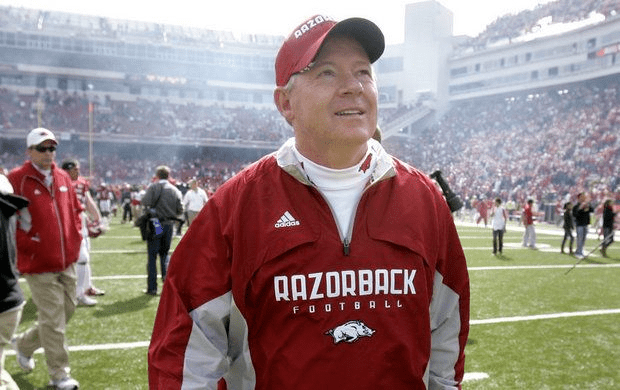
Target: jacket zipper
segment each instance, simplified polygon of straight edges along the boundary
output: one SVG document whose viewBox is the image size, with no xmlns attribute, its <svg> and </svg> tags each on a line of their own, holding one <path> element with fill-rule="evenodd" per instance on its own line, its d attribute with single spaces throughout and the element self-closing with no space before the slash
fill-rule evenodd
<svg viewBox="0 0 620 390">
<path fill-rule="evenodd" d="M 357 215 L 358 208 L 362 198 L 368 189 L 377 183 L 388 177 L 387 172 L 377 179 L 369 181 L 363 190 L 359 200 L 355 206 L 353 215 L 352 215 L 348 230 L 342 240 L 343 248 L 343 253 L 345 256 L 349 256 L 352 237 L 353 226 Z M 330 210 L 337 228 L 338 233 L 340 236 L 340 226 L 336 217 L 336 215 L 332 207 L 314 184 L 303 172 L 303 168 L 300 167 L 301 177 L 297 177 L 300 181 L 304 182 L 316 190 L 319 195 L 328 206 Z"/>
<path fill-rule="evenodd" d="M 62 224 L 58 207 L 57 200 L 55 196 L 54 186 L 56 181 L 52 178 L 52 186 L 49 191 L 51 196 L 55 211 L 57 224 L 58 224 L 61 248 L 61 252 L 63 264 L 63 269 L 65 269 L 67 265 L 65 249 L 65 242 L 64 244 L 65 239 L 63 231 Z"/>
<path fill-rule="evenodd" d="M 55 181 L 52 175 L 52 179 L 51 188 L 48 188 L 48 186 L 37 178 L 33 176 L 30 176 L 36 181 L 40 183 L 46 190 L 50 194 L 56 215 L 56 221 L 58 225 L 60 241 L 63 269 L 65 269 L 67 264 L 66 258 L 65 247 L 65 240 L 63 232 L 62 225 L 60 218 L 60 215 L 58 207 L 54 189 Z"/>
<path fill-rule="evenodd" d="M 344 254 L 345 256 L 349 256 L 350 252 L 350 243 L 348 238 L 345 238 L 343 241 L 343 248 Z"/>
<path fill-rule="evenodd" d="M 342 240 L 343 248 L 343 254 L 348 257 L 350 254 L 350 249 L 353 229 L 358 209 L 360 202 L 366 191 L 371 185 L 367 185 L 362 192 L 360 198 L 354 208 L 354 211 L 351 217 L 351 220 L 349 224 L 349 227 Z M 313 185 L 315 189 L 324 201 L 327 204 L 337 228 L 338 233 L 340 235 L 341 227 L 336 216 L 336 214 L 329 202 L 325 198 L 317 188 Z"/>
<path fill-rule="evenodd" d="M 352 234 L 359 205 L 364 194 L 367 189 L 364 189 L 360 197 L 360 198 L 355 206 L 354 211 L 351 217 L 351 220 L 349 224 L 349 228 L 344 237 L 343 242 L 343 252 L 344 256 L 350 256 L 350 247 L 352 238 Z"/>
<path fill-rule="evenodd" d="M 382 181 L 386 177 L 385 175 L 380 178 L 376 180 L 369 180 L 367 184 L 364 188 L 358 201 L 354 208 L 354 212 L 351 217 L 349 228 L 342 242 L 343 244 L 343 252 L 345 256 L 350 256 L 350 250 L 353 230 L 359 206 L 359 205 L 367 190 L 377 183 Z M 332 209 L 332 214 L 334 215 L 334 219 L 337 221 L 334 213 Z"/>
</svg>

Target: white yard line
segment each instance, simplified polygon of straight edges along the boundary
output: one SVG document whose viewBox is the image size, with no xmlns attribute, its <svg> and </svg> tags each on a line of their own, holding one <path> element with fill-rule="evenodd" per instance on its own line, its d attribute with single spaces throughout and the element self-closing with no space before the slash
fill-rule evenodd
<svg viewBox="0 0 620 390">
<path fill-rule="evenodd" d="M 583 317 L 614 314 L 620 314 L 620 309 L 610 309 L 606 310 L 596 310 L 577 312 L 558 313 L 539 315 L 492 318 L 494 319 L 471 320 L 469 325 L 478 325 L 504 323 L 528 321 L 563 318 L 578 317 Z M 148 348 L 150 341 L 139 341 L 137 342 L 123 343 L 86 345 L 76 346 L 69 346 L 69 351 L 74 352 L 112 350 L 122 350 L 140 348 Z M 465 373 L 463 380 L 464 382 L 488 379 L 489 375 L 487 373 L 475 372 L 470 373 Z M 11 348 L 5 351 L 7 355 L 15 355 L 15 353 Z M 44 351 L 40 348 L 34 354 L 40 354 Z"/>
<path fill-rule="evenodd" d="M 540 320 L 562 318 L 596 316 L 601 315 L 620 314 L 620 309 L 609 309 L 607 310 L 598 310 L 525 316 L 505 317 L 477 320 L 471 320 L 469 325 L 478 325 L 504 323 Z M 82 351 L 91 351 L 145 348 L 149 347 L 149 341 L 139 341 L 141 342 L 71 346 L 68 349 L 73 352 Z M 538 269 L 564 269 L 574 267 L 570 264 L 563 265 L 517 266 L 504 266 L 470 267 L 469 271 L 517 270 Z M 143 279 L 147 275 L 118 275 L 116 276 L 106 276 L 92 277 L 93 280 Z M 488 373 L 474 372 L 464 374 L 463 382 L 488 379 Z M 91 253 L 146 253 L 146 249 L 142 250 L 92 250 Z M 620 264 L 585 264 L 576 266 L 580 268 L 619 268 Z M 141 236 L 108 236 L 104 235 L 99 238 L 114 239 L 139 239 Z M 564 233 L 560 231 L 540 229 L 537 233 L 541 234 L 560 235 Z M 464 250 L 490 250 L 490 247 L 465 247 Z M 519 245 L 509 245 L 511 250 L 518 249 L 526 250 Z M 480 238 L 479 236 L 462 236 L 461 239 Z M 524 230 L 518 228 L 508 228 L 513 231 L 519 231 Z M 14 351 L 7 350 L 7 355 L 14 355 Z M 34 353 L 43 353 L 41 348 Z M 545 252 L 549 248 L 540 248 Z M 459 225 L 473 225 L 463 223 Z M 594 233 L 590 237 L 595 238 Z"/>
<path fill-rule="evenodd" d="M 488 379 L 489 375 L 485 373 L 475 372 L 471 373 L 465 373 L 464 375 L 463 382 L 478 380 Z"/>
<path fill-rule="evenodd" d="M 571 268 L 575 265 L 571 264 L 562 264 L 560 265 L 543 265 L 521 266 L 494 266 L 472 267 L 467 268 L 470 271 L 478 271 L 501 270 L 520 270 L 537 269 L 535 270 L 544 269 L 562 269 Z M 620 268 L 620 263 L 616 264 L 580 264 L 575 267 L 577 268 Z"/>
<path fill-rule="evenodd" d="M 620 309 L 607 309 L 605 310 L 595 310 L 576 312 L 555 313 L 547 314 L 526 316 L 506 317 L 495 318 L 479 320 L 470 320 L 470 325 L 478 325 L 489 324 L 506 323 L 528 321 L 563 318 L 578 317 L 584 317 L 614 314 L 620 314 Z"/>
<path fill-rule="evenodd" d="M 543 265 L 521 266 L 495 266 L 473 267 L 468 268 L 469 271 L 493 271 L 516 270 L 529 270 L 552 269 L 563 269 L 572 268 L 573 264 L 566 264 L 562 265 Z M 92 276 L 91 279 L 96 280 L 112 280 L 135 279 L 144 279 L 148 276 L 145 274 L 141 275 L 121 275 L 99 276 Z M 620 268 L 620 263 L 618 264 L 580 264 L 575 268 Z M 20 281 L 25 283 L 25 279 L 21 278 Z"/>
<path fill-rule="evenodd" d="M 136 253 L 142 253 L 146 254 L 147 252 L 146 247 L 145 249 L 135 250 L 113 250 L 115 249 L 109 250 L 91 250 L 90 253 L 93 254 L 112 254 L 117 253 L 115 254 L 121 253 L 125 253 L 129 254 Z"/>
</svg>

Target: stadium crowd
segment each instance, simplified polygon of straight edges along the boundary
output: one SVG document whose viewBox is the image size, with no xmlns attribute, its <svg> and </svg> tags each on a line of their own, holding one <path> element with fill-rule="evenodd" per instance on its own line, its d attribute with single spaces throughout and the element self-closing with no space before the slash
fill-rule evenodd
<svg viewBox="0 0 620 390">
<path fill-rule="evenodd" d="M 93 98 L 94 120 L 94 133 L 117 135 L 121 134 L 139 137 L 152 136 L 163 136 L 197 140 L 206 138 L 217 139 L 279 142 L 291 136 L 292 132 L 275 109 L 228 107 L 217 105 L 174 104 L 166 101 L 153 101 L 141 99 L 134 101 L 114 101 L 107 98 Z M 53 90 L 45 90 L 29 96 L 5 89 L 0 89 L 0 129 L 17 129 L 30 128 L 38 120 L 40 112 L 44 127 L 73 133 L 88 132 L 88 97 L 81 93 Z"/>
<path fill-rule="evenodd" d="M 428 173 L 440 168 L 457 193 L 466 200 L 489 199 L 497 196 L 523 204 L 529 196 L 541 201 L 552 195 L 558 202 L 575 196 L 580 191 L 591 191 L 599 202 L 620 185 L 620 141 L 617 130 L 620 125 L 620 83 L 614 79 L 601 79 L 578 84 L 516 95 L 487 98 L 483 101 L 470 101 L 455 104 L 435 125 L 415 133 L 411 138 L 393 137 L 385 141 L 387 149 L 395 155 Z M 146 101 L 128 102 L 115 102 L 107 100 L 96 106 L 95 132 L 113 135 L 122 134 L 143 137 L 155 135 L 176 137 L 272 141 L 277 144 L 290 137 L 290 129 L 275 110 L 243 108 L 203 107 Z M 240 154 L 237 159 L 224 161 L 216 156 L 129 156 L 114 155 L 113 151 L 95 155 L 93 184 L 142 184 L 150 179 L 152 166 L 162 163 L 170 165 L 176 179 L 184 182 L 195 176 L 202 186 L 212 191 L 251 161 Z M 0 130 L 36 127 L 37 118 L 42 118 L 44 126 L 56 131 L 76 131 L 85 126 L 87 102 L 77 94 L 45 91 L 41 96 L 29 97 L 6 90 L 0 90 Z M 6 151 L 0 157 L 0 164 L 6 168 L 18 165 L 22 157 Z M 404 112 L 400 110 L 385 110 L 383 122 Z M 88 162 L 82 154 L 82 165 L 87 168 Z M 43 101 L 40 114 L 38 100 Z"/>
<path fill-rule="evenodd" d="M 602 14 L 605 18 L 617 16 L 620 11 L 620 0 L 557 0 L 545 4 L 541 4 L 533 9 L 524 10 L 516 14 L 507 14 L 497 18 L 494 22 L 490 23 L 478 36 L 469 39 L 464 42 L 461 48 L 470 47 L 483 49 L 489 45 L 502 40 L 510 41 L 518 37 L 535 31 L 540 25 L 540 21 L 544 18 L 551 17 L 551 23 L 568 23 L 581 21 L 589 17 L 593 13 Z"/>
<path fill-rule="evenodd" d="M 275 109 L 240 107 L 227 107 L 220 105 L 173 104 L 167 101 L 155 101 L 140 99 L 133 101 L 115 101 L 108 98 L 97 98 L 93 98 L 94 124 L 93 131 L 98 134 L 121 135 L 139 137 L 171 137 L 187 141 L 208 139 L 223 140 L 263 141 L 279 144 L 293 135 L 290 128 Z M 33 95 L 25 95 L 0 87 L 0 129 L 29 129 L 41 118 L 41 126 L 69 133 L 88 133 L 88 97 L 81 93 L 53 90 L 38 91 Z M 385 123 L 404 113 L 402 108 L 394 108 L 382 111 L 380 123 Z"/>
<path fill-rule="evenodd" d="M 470 205 L 476 200 L 497 197 L 522 204 L 530 197 L 540 202 L 573 200 L 579 191 L 589 191 L 600 203 L 620 186 L 620 140 L 617 135 L 620 122 L 620 83 L 612 78 L 544 90 L 457 103 L 431 127 L 416 131 L 412 138 L 394 137 L 385 141 L 387 149 L 396 156 L 428 173 L 440 168 L 455 191 Z M 95 97 L 94 102 L 94 133 L 101 135 L 128 137 L 135 140 L 157 136 L 187 141 L 219 140 L 280 144 L 293 133 L 276 110 L 212 105 L 177 104 L 141 99 L 134 101 L 115 101 L 105 97 Z M 202 187 L 213 191 L 224 181 L 253 160 L 243 155 L 225 161 L 215 156 L 172 157 L 116 154 L 109 150 L 98 150 L 94 157 L 92 184 L 143 184 L 151 180 L 151 168 L 160 163 L 169 164 L 177 180 L 184 182 L 193 177 L 198 178 Z M 88 98 L 85 93 L 49 90 L 42 90 L 34 95 L 23 95 L 7 89 L 0 89 L 0 132 L 42 126 L 64 133 L 85 133 L 88 129 Z M 620 0 L 558 0 L 512 15 L 501 16 L 478 36 L 466 42 L 466 47 L 482 47 L 503 39 L 512 39 L 534 30 L 541 19 L 551 17 L 551 23 L 567 23 L 586 19 L 593 13 L 615 18 L 620 9 Z M 88 26 L 80 25 L 85 20 L 3 6 L 0 10 L 0 25 L 21 24 L 24 30 L 35 28 L 80 28 L 103 36 L 111 30 L 148 39 L 195 39 L 195 31 L 160 31 L 156 25 L 139 24 L 110 28 L 111 20 L 93 19 Z M 0 156 L 0 166 L 10 168 L 20 163 L 24 157 L 6 149 Z M 382 110 L 379 124 L 384 124 L 404 112 L 402 108 Z M 88 167 L 85 154 L 79 156 L 84 169 Z"/>
<path fill-rule="evenodd" d="M 403 159 L 427 172 L 442 169 L 455 190 L 465 199 L 500 197 L 523 204 L 529 196 L 540 201 L 552 194 L 558 202 L 566 198 L 574 198 L 579 191 L 591 191 L 597 200 L 601 201 L 620 186 L 620 140 L 617 133 L 620 123 L 620 82 L 606 79 L 554 89 L 509 96 L 487 98 L 483 101 L 470 101 L 457 104 L 435 125 L 414 135 L 410 140 L 393 139 L 387 140 L 388 148 Z"/>
</svg>

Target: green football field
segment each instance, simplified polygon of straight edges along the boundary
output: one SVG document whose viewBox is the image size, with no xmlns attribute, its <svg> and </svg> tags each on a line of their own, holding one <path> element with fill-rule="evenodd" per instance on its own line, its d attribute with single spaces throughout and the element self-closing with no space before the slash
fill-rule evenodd
<svg viewBox="0 0 620 390">
<path fill-rule="evenodd" d="M 471 288 L 471 329 L 467 350 L 465 389 L 620 389 L 620 244 L 614 243 L 608 251 L 609 258 L 603 258 L 597 250 L 573 269 L 578 259 L 560 253 L 561 231 L 554 226 L 537 225 L 537 251 L 521 247 L 522 230 L 515 224 L 508 227 L 503 255 L 497 258 L 491 254 L 491 230 L 469 223 L 456 221 L 470 270 Z M 113 218 L 108 232 L 92 241 L 92 266 L 95 286 L 107 292 L 94 307 L 78 307 L 68 327 L 67 335 L 71 353 L 72 374 L 85 390 L 120 389 L 147 389 L 147 348 L 159 298 L 143 294 L 146 284 L 146 244 L 140 240 L 138 229 Z M 48 379 L 42 351 L 35 353 L 36 367 L 32 373 L 23 374 L 16 364 L 13 352 L 9 348 L 5 365 L 21 389 L 45 389 Z M 33 303 L 29 299 L 18 331 L 23 331 L 35 320 L 36 312 Z M 586 244 L 586 254 L 599 244 L 596 234 L 591 234 Z M 22 283 L 25 294 L 29 294 L 27 283 Z"/>
</svg>

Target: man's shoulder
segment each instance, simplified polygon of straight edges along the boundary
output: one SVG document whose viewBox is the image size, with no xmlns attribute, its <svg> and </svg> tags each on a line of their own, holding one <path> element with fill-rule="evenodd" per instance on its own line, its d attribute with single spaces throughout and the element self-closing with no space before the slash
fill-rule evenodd
<svg viewBox="0 0 620 390">
<path fill-rule="evenodd" d="M 255 196 L 263 191 L 270 191 L 278 187 L 283 184 L 283 176 L 290 176 L 277 163 L 276 158 L 270 154 L 251 164 L 243 169 L 219 186 L 213 194 L 211 199 L 219 199 L 228 202 L 235 202 L 247 196 Z"/>
<path fill-rule="evenodd" d="M 283 171 L 278 165 L 274 154 L 270 154 L 254 162 L 244 168 L 223 184 L 222 187 L 262 183 L 263 179 L 273 174 L 273 173 Z"/>
<path fill-rule="evenodd" d="M 13 186 L 15 191 L 20 191 L 18 187 L 25 177 L 30 176 L 34 176 L 38 174 L 38 171 L 27 161 L 21 165 L 12 169 L 7 175 L 7 177 Z"/>
<path fill-rule="evenodd" d="M 396 179 L 399 180 L 409 181 L 416 185 L 421 185 L 427 188 L 434 181 L 426 174 L 420 170 L 402 161 L 395 157 L 391 157 L 393 162 L 394 168 L 396 172 Z M 434 188 L 434 184 L 433 186 L 429 188 Z"/>
<path fill-rule="evenodd" d="M 183 195 L 179 189 L 174 185 L 168 181 L 164 183 L 161 182 L 157 183 L 156 182 L 157 186 L 161 186 L 162 191 L 165 190 L 169 191 L 173 193 L 180 198 L 184 197 L 183 196 Z"/>
<path fill-rule="evenodd" d="M 9 172 L 6 177 L 12 178 L 23 175 L 29 172 L 32 168 L 31 163 L 30 165 L 27 161 L 21 165 L 16 167 L 9 171 Z"/>
</svg>

